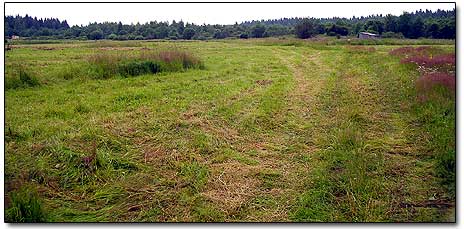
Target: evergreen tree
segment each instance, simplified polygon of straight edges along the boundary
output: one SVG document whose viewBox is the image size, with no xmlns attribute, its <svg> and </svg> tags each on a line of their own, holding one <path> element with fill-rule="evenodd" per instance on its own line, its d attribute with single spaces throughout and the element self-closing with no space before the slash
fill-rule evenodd
<svg viewBox="0 0 464 229">
<path fill-rule="evenodd" d="M 260 23 L 255 25 L 252 28 L 251 33 L 252 37 L 256 38 L 260 38 L 263 37 L 264 33 L 265 33 L 266 29 L 265 25 L 264 25 Z"/>
<path fill-rule="evenodd" d="M 314 22 L 308 19 L 304 19 L 303 21 L 295 26 L 295 32 L 297 37 L 302 39 L 306 39 L 311 37 L 315 34 L 317 33 L 316 27 L 317 27 Z"/>
</svg>

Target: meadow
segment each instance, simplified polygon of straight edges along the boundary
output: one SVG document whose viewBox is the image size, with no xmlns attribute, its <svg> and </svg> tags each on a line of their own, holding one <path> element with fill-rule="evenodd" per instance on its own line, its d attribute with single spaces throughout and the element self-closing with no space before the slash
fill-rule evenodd
<svg viewBox="0 0 464 229">
<path fill-rule="evenodd" d="M 134 41 L 16 42 L 5 54 L 5 181 L 6 222 L 13 222 L 310 222 L 455 222 L 455 175 L 456 133 L 454 64 L 449 63 L 455 51 L 454 40 L 319 40 L 267 39 L 194 41 Z M 445 80 L 436 74 L 444 71 L 454 76 Z M 413 53 L 422 53 L 426 60 L 413 59 Z M 443 57 L 428 65 L 429 58 Z"/>
</svg>

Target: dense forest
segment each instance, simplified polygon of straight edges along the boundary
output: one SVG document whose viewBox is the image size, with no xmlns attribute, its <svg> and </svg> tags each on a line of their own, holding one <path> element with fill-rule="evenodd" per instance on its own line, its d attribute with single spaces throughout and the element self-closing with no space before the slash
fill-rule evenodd
<svg viewBox="0 0 464 229">
<path fill-rule="evenodd" d="M 385 15 L 373 15 L 365 17 L 339 18 L 289 18 L 255 21 L 247 21 L 230 25 L 212 25 L 208 24 L 198 25 L 181 21 L 161 22 L 154 21 L 143 24 L 125 24 L 115 22 L 91 23 L 85 26 L 69 26 L 66 20 L 62 21 L 54 18 L 39 19 L 27 16 L 5 16 L 5 37 L 10 38 L 14 35 L 24 38 L 37 39 L 68 39 L 95 40 L 102 39 L 125 40 L 162 39 L 193 39 L 197 40 L 233 38 L 254 38 L 293 35 L 302 38 L 307 38 L 319 34 L 325 34 L 329 36 L 355 36 L 360 32 L 365 31 L 379 34 L 383 37 L 408 38 L 431 38 L 456 39 L 456 11 L 437 10 L 433 12 L 429 10 L 424 11 L 420 10 L 412 13 L 404 12 L 401 16 Z"/>
</svg>

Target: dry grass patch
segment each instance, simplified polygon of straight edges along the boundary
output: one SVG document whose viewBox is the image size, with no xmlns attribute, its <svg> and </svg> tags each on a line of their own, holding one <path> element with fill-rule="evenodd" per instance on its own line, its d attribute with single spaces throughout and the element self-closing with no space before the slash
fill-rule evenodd
<svg viewBox="0 0 464 229">
<path fill-rule="evenodd" d="M 255 175 L 256 173 L 256 167 L 244 165 L 237 162 L 226 162 L 228 163 L 214 164 L 210 165 L 211 174 L 205 190 L 202 194 L 204 196 L 211 201 L 228 216 L 237 215 L 241 208 L 248 204 L 256 195 L 261 182 Z"/>
</svg>

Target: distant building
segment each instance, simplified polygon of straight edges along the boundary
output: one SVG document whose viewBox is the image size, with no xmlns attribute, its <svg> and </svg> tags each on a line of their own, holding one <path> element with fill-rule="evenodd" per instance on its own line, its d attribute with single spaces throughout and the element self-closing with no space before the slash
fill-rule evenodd
<svg viewBox="0 0 464 229">
<path fill-rule="evenodd" d="M 379 35 L 377 34 L 366 32 L 361 32 L 358 34 L 358 38 L 363 39 L 375 39 L 379 38 Z"/>
<path fill-rule="evenodd" d="M 12 35 L 11 39 L 16 40 L 14 39 L 19 39 L 20 37 L 16 35 Z"/>
</svg>

